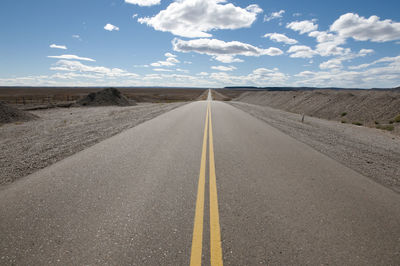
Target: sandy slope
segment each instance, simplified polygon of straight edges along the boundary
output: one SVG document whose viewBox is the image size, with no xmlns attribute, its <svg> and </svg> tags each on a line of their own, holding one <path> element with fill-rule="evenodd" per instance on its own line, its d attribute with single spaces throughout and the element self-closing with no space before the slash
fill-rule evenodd
<svg viewBox="0 0 400 266">
<path fill-rule="evenodd" d="M 390 121 L 400 114 L 400 91 L 356 90 L 319 90 L 311 91 L 272 91 L 250 92 L 244 93 L 234 100 L 253 104 L 267 106 L 287 111 L 331 120 L 342 121 L 348 123 L 360 123 L 366 126 L 375 127 L 375 121 L 381 125 L 389 125 Z M 394 129 L 393 133 L 400 134 L 400 123 L 393 123 Z"/>
</svg>

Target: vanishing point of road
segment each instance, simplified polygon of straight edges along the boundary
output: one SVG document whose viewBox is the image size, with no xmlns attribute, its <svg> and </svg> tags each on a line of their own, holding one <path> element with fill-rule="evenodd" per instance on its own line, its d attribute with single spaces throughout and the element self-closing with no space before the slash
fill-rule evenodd
<svg viewBox="0 0 400 266">
<path fill-rule="evenodd" d="M 229 104 L 211 100 L 210 93 L 207 101 L 192 102 L 121 133 L 7 186 L 0 188 L 0 265 L 230 265 L 400 265 L 400 195 L 376 183 Z"/>
</svg>

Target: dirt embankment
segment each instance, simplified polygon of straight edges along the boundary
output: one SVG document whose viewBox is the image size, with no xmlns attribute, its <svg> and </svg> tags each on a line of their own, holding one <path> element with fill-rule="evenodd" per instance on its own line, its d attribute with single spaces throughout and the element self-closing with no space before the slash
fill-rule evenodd
<svg viewBox="0 0 400 266">
<path fill-rule="evenodd" d="M 330 120 L 335 120 L 340 122 L 379 128 L 388 130 L 400 135 L 400 91 L 396 90 L 330 90 L 314 90 L 312 91 L 277 91 L 245 92 L 234 100 L 237 101 L 258 105 L 271 107 L 287 111 Z"/>
<path fill-rule="evenodd" d="M 28 112 L 21 110 L 18 109 L 14 107 L 3 104 L 0 101 L 0 125 L 3 124 L 17 122 L 24 122 L 32 120 L 39 118 L 38 117 Z"/>
<path fill-rule="evenodd" d="M 136 105 L 136 101 L 130 100 L 126 97 L 118 90 L 114 88 L 108 88 L 97 92 L 93 92 L 89 94 L 85 97 L 77 101 L 76 104 L 80 106 L 131 106 Z"/>
</svg>

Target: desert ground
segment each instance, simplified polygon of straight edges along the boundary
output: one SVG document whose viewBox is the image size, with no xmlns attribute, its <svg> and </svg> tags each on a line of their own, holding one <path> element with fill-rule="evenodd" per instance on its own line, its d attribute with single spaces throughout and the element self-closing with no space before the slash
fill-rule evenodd
<svg viewBox="0 0 400 266">
<path fill-rule="evenodd" d="M 190 101 L 206 97 L 206 89 L 121 89 L 125 102 L 120 99 L 115 100 L 111 94 L 91 106 L 72 106 L 72 104 L 84 99 L 86 95 L 100 91 L 102 89 L 94 88 L 0 88 L 0 102 L 6 103 L 7 108 L 0 109 L 0 184 L 7 184 L 63 159 L 99 142 L 123 131 L 185 104 Z M 96 106 L 100 103 L 105 102 L 105 106 Z M 125 104 L 127 98 L 132 104 Z"/>
<path fill-rule="evenodd" d="M 253 91 L 224 89 L 212 90 L 213 100 L 228 101 L 234 106 L 264 121 L 288 135 L 303 142 L 317 150 L 385 186 L 400 193 L 400 169 L 398 165 L 400 158 L 400 124 L 398 118 L 400 111 L 400 91 L 325 90 L 301 91 Z M 7 184 L 56 162 L 123 131 L 194 100 L 207 100 L 207 89 L 163 89 L 159 88 L 145 89 L 119 89 L 124 97 L 131 102 L 130 106 L 97 106 L 91 107 L 79 106 L 64 108 L 94 92 L 100 92 L 100 88 L 0 88 L 0 101 L 23 112 L 22 118 L 9 123 L 4 123 L 0 127 L 0 159 L 1 163 L 0 174 L 0 184 Z"/>
</svg>

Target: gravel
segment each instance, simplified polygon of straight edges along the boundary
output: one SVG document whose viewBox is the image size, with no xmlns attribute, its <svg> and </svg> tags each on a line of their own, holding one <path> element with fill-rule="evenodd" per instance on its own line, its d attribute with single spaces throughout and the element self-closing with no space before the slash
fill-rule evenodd
<svg viewBox="0 0 400 266">
<path fill-rule="evenodd" d="M 37 118 L 36 116 L 30 113 L 2 103 L 0 101 L 0 125 L 3 124 L 15 122 L 20 122 L 33 120 Z"/>
<path fill-rule="evenodd" d="M 342 124 L 336 121 L 330 121 L 306 116 L 304 123 L 301 122 L 302 116 L 298 114 L 291 113 L 265 106 L 261 106 L 238 102 L 229 102 L 234 106 L 266 122 L 286 134 L 308 145 L 348 167 L 377 182 L 400 194 L 400 137 L 377 129 L 363 127 L 347 124 Z"/>
<path fill-rule="evenodd" d="M 23 123 L 14 123 L 6 124 L 0 127 L 0 185 L 8 184 L 37 170 L 43 168 L 114 135 L 180 106 L 186 103 L 164 103 L 162 104 L 142 104 L 130 107 L 119 107 L 115 106 L 99 107 L 53 108 L 53 109 L 32 111 L 31 113 L 39 117 L 37 120 Z"/>
</svg>

